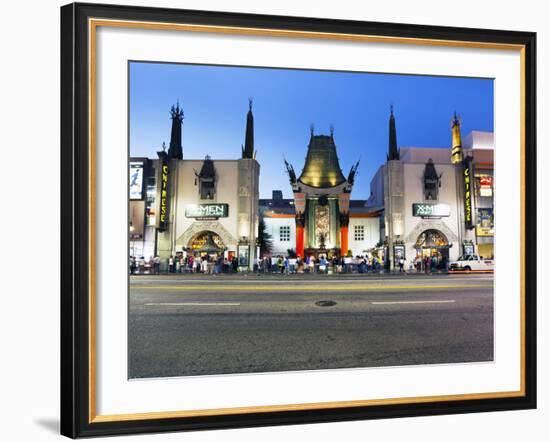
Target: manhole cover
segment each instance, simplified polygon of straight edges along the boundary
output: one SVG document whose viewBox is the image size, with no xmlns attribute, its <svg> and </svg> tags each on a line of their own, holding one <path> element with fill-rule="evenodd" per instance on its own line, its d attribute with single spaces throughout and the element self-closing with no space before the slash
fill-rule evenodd
<svg viewBox="0 0 550 442">
<path fill-rule="evenodd" d="M 317 303 L 314 304 L 321 307 L 329 307 L 333 306 L 337 304 L 335 301 L 331 300 L 323 300 L 315 302 Z"/>
</svg>

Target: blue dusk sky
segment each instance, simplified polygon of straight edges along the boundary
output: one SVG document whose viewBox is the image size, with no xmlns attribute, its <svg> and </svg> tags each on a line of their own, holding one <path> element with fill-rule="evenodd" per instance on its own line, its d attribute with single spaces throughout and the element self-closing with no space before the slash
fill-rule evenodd
<svg viewBox="0 0 550 442">
<path fill-rule="evenodd" d="M 241 146 L 244 142 L 249 97 L 253 98 L 255 147 L 260 165 L 260 198 L 270 198 L 272 190 L 280 189 L 287 199 L 292 195 L 283 159 L 287 158 L 299 175 L 303 167 L 310 135 L 310 124 L 314 125 L 316 134 L 329 134 L 332 124 L 341 167 L 345 177 L 356 160 L 361 160 L 352 195 L 352 199 L 367 199 L 370 193 L 370 181 L 380 165 L 385 162 L 388 148 L 388 121 L 391 103 L 395 111 L 398 147 L 434 147 L 449 148 L 451 140 L 450 121 L 455 109 L 461 118 L 463 138 L 472 130 L 493 131 L 493 79 L 482 79 L 323 71 L 130 62 L 130 155 L 156 158 L 163 142 L 169 145 L 171 124 L 169 109 L 178 100 L 184 111 L 182 134 L 184 159 L 202 159 L 208 154 L 214 159 L 235 159 L 241 157 Z"/>
</svg>

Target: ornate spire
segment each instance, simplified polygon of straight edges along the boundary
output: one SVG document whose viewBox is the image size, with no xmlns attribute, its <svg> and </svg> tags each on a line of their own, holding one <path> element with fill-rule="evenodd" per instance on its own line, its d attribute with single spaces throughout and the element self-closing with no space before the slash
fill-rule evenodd
<svg viewBox="0 0 550 442">
<path fill-rule="evenodd" d="M 400 154 L 399 150 L 397 146 L 396 131 L 395 119 L 393 111 L 393 103 L 390 107 L 389 130 L 389 146 L 388 151 L 387 160 L 400 160 Z"/>
<path fill-rule="evenodd" d="M 184 116 L 183 110 L 179 107 L 179 99 L 176 106 L 172 106 L 170 111 L 172 120 L 171 137 L 169 146 L 168 153 L 169 158 L 183 159 L 182 136 L 182 124 Z"/>
<path fill-rule="evenodd" d="M 461 123 L 455 111 L 453 118 L 451 122 L 452 142 L 451 162 L 454 164 L 460 163 L 463 159 L 463 154 L 461 140 L 461 134 L 460 127 Z"/>
<path fill-rule="evenodd" d="M 245 143 L 242 149 L 242 158 L 246 158 L 250 159 L 254 158 L 254 123 L 252 111 L 252 98 L 249 98 L 249 109 L 247 114 L 247 118 L 245 139 Z"/>
</svg>

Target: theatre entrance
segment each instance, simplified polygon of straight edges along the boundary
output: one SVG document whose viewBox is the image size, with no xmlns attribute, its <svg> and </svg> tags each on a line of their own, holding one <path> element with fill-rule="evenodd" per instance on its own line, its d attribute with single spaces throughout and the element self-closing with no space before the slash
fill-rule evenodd
<svg viewBox="0 0 550 442">
<path fill-rule="evenodd" d="M 210 231 L 202 231 L 189 240 L 188 251 L 195 256 L 203 256 L 207 255 L 213 258 L 216 258 L 224 253 L 225 246 L 220 236 L 214 232 Z"/>
<path fill-rule="evenodd" d="M 450 245 L 446 236 L 438 230 L 430 229 L 421 233 L 418 237 L 415 245 L 417 257 L 422 258 L 431 257 L 436 259 L 438 264 L 441 263 L 447 263 L 449 259 L 449 249 Z"/>
</svg>

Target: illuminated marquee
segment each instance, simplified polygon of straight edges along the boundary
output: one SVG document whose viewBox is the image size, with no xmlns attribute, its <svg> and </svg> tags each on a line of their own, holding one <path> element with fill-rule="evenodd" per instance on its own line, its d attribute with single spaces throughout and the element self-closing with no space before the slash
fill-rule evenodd
<svg viewBox="0 0 550 442">
<path fill-rule="evenodd" d="M 472 161 L 471 157 L 466 157 L 463 162 L 463 171 L 464 193 L 464 217 L 465 227 L 468 229 L 474 229 L 473 214 L 473 200 L 472 181 L 473 177 L 472 168 Z"/>
<path fill-rule="evenodd" d="M 168 217 L 168 187 L 169 169 L 168 164 L 162 162 L 161 169 L 161 178 L 160 193 L 159 228 L 161 230 L 167 229 Z"/>
<path fill-rule="evenodd" d="M 193 205 L 187 206 L 185 212 L 185 216 L 189 218 L 213 218 L 228 217 L 228 204 L 221 203 L 219 204 L 205 204 Z"/>
<path fill-rule="evenodd" d="M 438 203 L 413 203 L 412 210 L 413 208 L 413 216 L 417 217 L 428 218 L 435 218 L 446 217 L 450 216 L 450 206 L 446 204 Z"/>
</svg>

